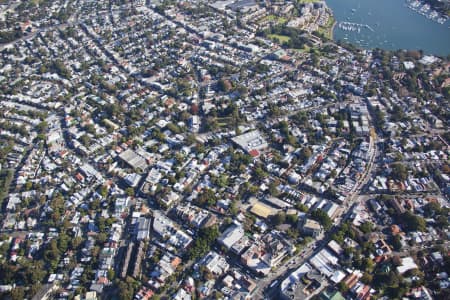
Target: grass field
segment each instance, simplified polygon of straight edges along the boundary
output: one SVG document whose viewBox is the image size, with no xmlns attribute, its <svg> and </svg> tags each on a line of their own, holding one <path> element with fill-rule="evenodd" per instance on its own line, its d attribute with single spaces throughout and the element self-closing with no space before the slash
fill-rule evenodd
<svg viewBox="0 0 450 300">
<path fill-rule="evenodd" d="M 324 34 L 325 37 L 331 40 L 332 38 L 333 40 L 333 24 L 335 23 L 335 19 L 333 17 L 329 17 L 328 21 L 325 27 L 319 27 L 319 29 L 318 31 L 323 34 Z"/>
<path fill-rule="evenodd" d="M 303 49 L 293 49 L 300 53 L 305 53 L 309 52 L 311 48 L 308 46 L 306 45 L 305 44 Z"/>
<path fill-rule="evenodd" d="M 276 39 L 278 39 L 280 43 L 287 42 L 291 41 L 290 40 L 290 37 L 282 35 L 272 34 L 268 35 L 268 37 L 273 40 Z"/>
<path fill-rule="evenodd" d="M 273 21 L 278 23 L 279 24 L 284 24 L 288 21 L 287 19 L 283 17 L 279 17 L 274 15 L 269 15 L 265 17 L 261 20 L 265 22 L 266 21 Z"/>
<path fill-rule="evenodd" d="M 227 128 L 231 126 L 232 125 L 231 123 L 232 119 L 229 117 L 217 117 L 217 124 L 219 127 L 223 127 Z"/>
</svg>

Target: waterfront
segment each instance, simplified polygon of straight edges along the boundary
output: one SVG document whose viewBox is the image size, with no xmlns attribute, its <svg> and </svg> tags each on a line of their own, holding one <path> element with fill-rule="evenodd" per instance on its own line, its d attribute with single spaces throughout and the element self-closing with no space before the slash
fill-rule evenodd
<svg viewBox="0 0 450 300">
<path fill-rule="evenodd" d="M 445 56 L 450 54 L 450 22 L 448 19 L 444 24 L 440 24 L 421 15 L 406 6 L 406 1 L 402 0 L 326 0 L 328 6 L 332 9 L 334 17 L 338 23 L 344 23 L 340 26 L 335 26 L 333 34 L 336 41 L 340 40 L 352 43 L 365 48 L 380 48 L 392 50 L 401 49 L 409 49 L 422 50 L 426 53 Z M 349 26 L 349 24 L 355 24 L 358 26 Z"/>
</svg>

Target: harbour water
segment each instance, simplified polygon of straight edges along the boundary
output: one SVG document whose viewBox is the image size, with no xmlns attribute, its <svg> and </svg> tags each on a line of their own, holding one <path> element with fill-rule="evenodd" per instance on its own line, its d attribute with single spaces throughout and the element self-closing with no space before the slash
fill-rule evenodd
<svg viewBox="0 0 450 300">
<path fill-rule="evenodd" d="M 450 19 L 441 24 L 422 15 L 408 7 L 406 0 L 326 0 L 327 4 L 332 10 L 338 25 L 334 29 L 334 39 L 349 42 L 364 48 L 379 48 L 393 50 L 401 49 L 416 50 L 422 50 L 426 53 L 444 56 L 450 55 Z"/>
</svg>

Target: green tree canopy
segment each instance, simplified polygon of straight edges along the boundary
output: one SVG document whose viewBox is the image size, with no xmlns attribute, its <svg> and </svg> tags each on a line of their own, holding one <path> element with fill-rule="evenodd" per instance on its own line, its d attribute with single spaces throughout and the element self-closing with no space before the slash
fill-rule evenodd
<svg viewBox="0 0 450 300">
<path fill-rule="evenodd" d="M 311 212 L 311 218 L 317 221 L 323 226 L 325 230 L 329 230 L 330 229 L 332 225 L 332 221 L 328 215 L 321 209 L 317 209 Z"/>
<path fill-rule="evenodd" d="M 407 211 L 400 216 L 400 220 L 405 227 L 406 231 L 420 231 L 424 232 L 426 229 L 426 224 L 425 220 L 421 217 L 414 214 L 409 211 Z"/>
</svg>

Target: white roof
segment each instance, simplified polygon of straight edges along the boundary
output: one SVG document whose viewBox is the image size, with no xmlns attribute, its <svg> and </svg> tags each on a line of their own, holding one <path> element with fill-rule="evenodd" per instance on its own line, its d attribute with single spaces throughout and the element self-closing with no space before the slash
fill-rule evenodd
<svg viewBox="0 0 450 300">
<path fill-rule="evenodd" d="M 244 236 L 244 229 L 241 225 L 237 225 L 233 224 L 225 230 L 225 231 L 218 239 L 219 243 L 223 244 L 225 247 L 229 249 L 238 241 Z"/>
</svg>

